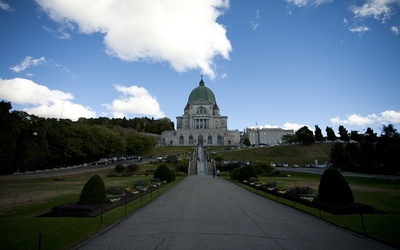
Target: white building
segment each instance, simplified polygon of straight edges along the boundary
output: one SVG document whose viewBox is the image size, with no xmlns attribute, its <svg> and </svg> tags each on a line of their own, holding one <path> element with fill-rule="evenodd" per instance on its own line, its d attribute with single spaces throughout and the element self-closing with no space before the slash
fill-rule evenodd
<svg viewBox="0 0 400 250">
<path fill-rule="evenodd" d="M 232 131 L 228 130 L 227 116 L 221 116 L 219 107 L 218 107 L 214 93 L 210 89 L 205 86 L 203 79 L 201 79 L 199 86 L 192 90 L 189 96 L 188 101 L 184 109 L 184 114 L 177 117 L 176 131 L 162 131 L 160 145 L 163 146 L 195 146 L 199 144 L 206 146 L 239 145 L 240 143 L 240 134 L 238 130 Z"/>
<path fill-rule="evenodd" d="M 260 145 L 274 145 L 282 143 L 282 136 L 288 134 L 292 135 L 294 134 L 294 130 L 287 130 L 280 128 L 247 128 L 245 138 L 249 139 L 251 145 L 259 146 Z"/>
</svg>

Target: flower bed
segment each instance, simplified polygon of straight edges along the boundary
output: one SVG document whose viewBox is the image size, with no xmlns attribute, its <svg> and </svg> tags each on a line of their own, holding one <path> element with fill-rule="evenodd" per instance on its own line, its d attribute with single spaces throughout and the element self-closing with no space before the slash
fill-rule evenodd
<svg viewBox="0 0 400 250">
<path fill-rule="evenodd" d="M 83 205 L 76 203 L 66 204 L 55 206 L 52 208 L 51 212 L 40 215 L 40 217 L 95 217 L 105 212 L 115 208 L 133 201 L 154 191 L 167 184 L 163 181 L 162 183 L 154 184 L 146 188 L 142 187 L 134 190 L 127 189 L 123 195 L 116 197 L 109 198 L 107 203 L 98 204 L 90 205 Z"/>
<path fill-rule="evenodd" d="M 382 211 L 378 211 L 373 207 L 367 204 L 355 203 L 349 205 L 345 205 L 325 204 L 320 202 L 317 196 L 310 194 L 313 192 L 307 187 L 295 187 L 291 189 L 283 189 L 285 188 L 267 186 L 266 184 L 258 183 L 252 183 L 252 185 L 248 182 L 243 181 L 243 184 L 270 194 L 279 197 L 301 204 L 321 210 L 327 212 L 337 215 L 360 214 L 372 214 L 383 213 Z"/>
</svg>

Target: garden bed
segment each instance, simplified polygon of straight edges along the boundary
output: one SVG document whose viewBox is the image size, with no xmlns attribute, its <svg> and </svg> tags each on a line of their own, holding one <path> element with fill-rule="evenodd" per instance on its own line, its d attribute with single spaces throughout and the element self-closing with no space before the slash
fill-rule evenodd
<svg viewBox="0 0 400 250">
<path fill-rule="evenodd" d="M 269 187 L 264 184 L 244 182 L 243 184 L 266 193 L 292 201 L 296 203 L 302 204 L 306 206 L 312 207 L 332 214 L 338 215 L 361 214 L 381 214 L 385 212 L 377 210 L 372 206 L 366 204 L 356 203 L 345 205 L 328 204 L 320 202 L 317 196 L 312 195 L 308 194 L 295 194 L 291 192 L 291 190 L 274 187 Z"/>
<path fill-rule="evenodd" d="M 96 204 L 92 205 L 82 205 L 78 203 L 73 203 L 54 206 L 50 212 L 43 214 L 39 215 L 39 217 L 95 217 L 105 212 L 126 204 L 131 202 L 156 190 L 161 188 L 166 185 L 166 183 L 162 183 L 155 187 L 150 185 L 147 190 L 142 190 L 131 192 L 125 192 L 125 194 L 114 198 L 109 199 L 107 203 Z"/>
</svg>

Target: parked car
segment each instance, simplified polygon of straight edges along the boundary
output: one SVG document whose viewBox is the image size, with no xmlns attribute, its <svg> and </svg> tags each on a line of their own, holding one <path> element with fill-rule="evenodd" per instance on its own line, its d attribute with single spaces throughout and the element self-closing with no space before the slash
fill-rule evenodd
<svg viewBox="0 0 400 250">
<path fill-rule="evenodd" d="M 103 165 L 104 164 L 105 165 L 109 163 L 109 160 L 106 158 L 100 158 L 99 160 L 95 162 L 95 165 Z"/>
</svg>

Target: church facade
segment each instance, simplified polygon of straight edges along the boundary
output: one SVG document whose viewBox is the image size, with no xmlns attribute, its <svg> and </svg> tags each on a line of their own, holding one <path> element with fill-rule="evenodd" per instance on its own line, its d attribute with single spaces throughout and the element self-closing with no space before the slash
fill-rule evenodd
<svg viewBox="0 0 400 250">
<path fill-rule="evenodd" d="M 176 126 L 176 130 L 172 131 L 162 131 L 160 145 L 163 146 L 195 146 L 199 145 L 208 146 L 236 146 L 240 144 L 240 132 L 237 130 L 232 131 L 228 129 L 228 117 L 220 115 L 220 110 L 217 104 L 215 96 L 211 89 L 205 86 L 203 79 L 200 80 L 199 86 L 192 90 L 189 96 L 188 101 L 184 109 L 184 114 L 177 117 Z"/>
</svg>

